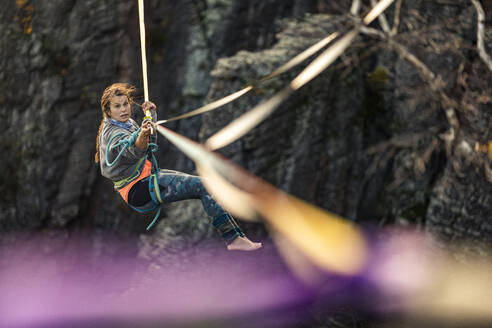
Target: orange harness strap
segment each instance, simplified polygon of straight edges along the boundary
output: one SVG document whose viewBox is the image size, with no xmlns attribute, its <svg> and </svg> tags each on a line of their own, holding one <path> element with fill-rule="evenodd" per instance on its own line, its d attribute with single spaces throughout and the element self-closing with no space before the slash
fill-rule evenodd
<svg viewBox="0 0 492 328">
<path fill-rule="evenodd" d="M 128 196 L 129 192 L 133 185 L 137 183 L 139 181 L 149 176 L 150 176 L 152 168 L 152 162 L 147 159 L 146 158 L 144 166 L 141 173 L 138 178 L 134 180 L 130 183 L 124 187 L 118 190 L 118 191 L 124 200 L 128 203 Z"/>
</svg>

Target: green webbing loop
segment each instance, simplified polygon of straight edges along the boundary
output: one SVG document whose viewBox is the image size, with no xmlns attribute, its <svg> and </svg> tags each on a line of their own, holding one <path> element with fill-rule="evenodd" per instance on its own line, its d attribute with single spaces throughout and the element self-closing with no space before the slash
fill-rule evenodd
<svg viewBox="0 0 492 328">
<path fill-rule="evenodd" d="M 146 229 L 148 232 L 152 227 L 157 221 L 159 217 L 162 207 L 162 204 L 158 209 L 156 214 L 153 220 L 148 226 Z"/>
<path fill-rule="evenodd" d="M 162 199 L 159 186 L 157 177 L 159 170 L 158 164 L 154 154 L 157 151 L 158 147 L 155 143 L 149 143 L 148 153 L 152 164 L 152 169 L 153 173 L 149 176 L 149 192 L 154 202 L 157 201 L 159 205 L 160 205 L 152 222 L 148 226 L 146 230 L 149 231 L 154 225 L 158 221 L 162 207 Z M 151 187 L 153 181 L 153 188 Z M 156 197 L 152 197 L 153 194 Z"/>
<path fill-rule="evenodd" d="M 156 174 L 152 174 L 151 176 L 153 180 L 154 185 L 155 195 L 159 203 L 162 203 L 162 200 L 160 190 L 158 183 L 157 176 Z"/>
<path fill-rule="evenodd" d="M 131 182 L 139 177 L 141 173 L 140 169 L 146 157 L 144 155 L 139 161 L 134 171 L 128 177 L 115 182 L 114 181 L 114 185 L 115 189 L 119 189 L 125 185 Z"/>
<path fill-rule="evenodd" d="M 111 146 L 112 141 L 116 138 L 120 136 L 125 135 L 125 133 L 119 133 L 113 136 L 109 141 L 108 146 L 106 149 L 105 154 L 105 158 L 106 164 L 109 168 L 110 167 L 114 166 L 118 161 L 123 153 L 129 146 L 134 145 L 140 131 L 140 127 L 138 130 L 134 132 L 127 138 L 121 140 L 112 147 Z M 123 147 L 113 162 L 110 163 L 108 160 L 108 157 L 110 149 L 120 146 L 121 145 L 123 145 Z"/>
</svg>

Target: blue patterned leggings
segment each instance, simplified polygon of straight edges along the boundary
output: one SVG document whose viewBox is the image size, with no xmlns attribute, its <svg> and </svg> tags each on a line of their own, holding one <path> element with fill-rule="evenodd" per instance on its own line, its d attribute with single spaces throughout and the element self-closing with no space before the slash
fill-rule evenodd
<svg viewBox="0 0 492 328">
<path fill-rule="evenodd" d="M 229 243 L 239 236 L 245 236 L 231 215 L 226 212 L 212 197 L 205 188 L 200 177 L 172 170 L 161 169 L 158 176 L 158 180 L 161 196 L 163 203 L 168 203 L 191 199 L 200 199 L 203 207 L 215 228 L 218 230 L 224 240 Z M 129 195 L 129 203 L 138 209 L 142 209 L 151 208 L 154 204 L 151 199 L 148 189 L 148 178 L 140 181 L 131 188 Z"/>
</svg>

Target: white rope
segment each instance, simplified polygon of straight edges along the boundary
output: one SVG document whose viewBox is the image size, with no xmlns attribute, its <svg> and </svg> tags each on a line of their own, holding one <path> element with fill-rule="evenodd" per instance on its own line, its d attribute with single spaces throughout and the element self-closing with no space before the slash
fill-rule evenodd
<svg viewBox="0 0 492 328">
<path fill-rule="evenodd" d="M 139 14 L 140 37 L 141 48 L 142 70 L 143 78 L 144 98 L 145 102 L 149 100 L 148 88 L 147 69 L 146 53 L 145 38 L 144 12 L 144 0 L 138 0 Z"/>
<path fill-rule="evenodd" d="M 480 57 L 485 63 L 491 72 L 492 70 L 492 61 L 485 49 L 484 40 L 485 29 L 484 27 L 485 17 L 485 13 L 482 6 L 478 0 L 471 0 L 477 12 L 477 47 Z"/>
<path fill-rule="evenodd" d="M 144 12 L 144 0 L 138 0 L 139 13 L 139 17 L 140 37 L 141 49 L 142 71 L 143 78 L 144 98 L 145 102 L 149 101 L 148 83 L 147 70 L 146 49 L 145 42 L 145 35 Z M 144 120 L 149 118 L 152 122 L 152 118 L 150 110 L 146 110 Z M 151 127 L 151 134 L 154 134 L 154 129 L 155 128 Z"/>
</svg>

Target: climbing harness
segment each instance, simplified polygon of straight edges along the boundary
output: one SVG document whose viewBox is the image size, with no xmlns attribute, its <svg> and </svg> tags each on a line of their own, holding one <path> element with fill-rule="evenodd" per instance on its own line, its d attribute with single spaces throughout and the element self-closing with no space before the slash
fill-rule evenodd
<svg viewBox="0 0 492 328">
<path fill-rule="evenodd" d="M 114 185 L 119 192 L 123 199 L 128 203 L 128 194 L 131 189 L 137 182 L 146 178 L 151 175 L 152 166 L 151 162 L 144 157 L 139 161 L 136 171 L 131 174 L 129 178 L 126 178 L 116 182 Z M 143 167 L 142 165 L 143 162 Z"/>
<path fill-rule="evenodd" d="M 149 143 L 148 146 L 146 155 L 139 161 L 136 169 L 130 176 L 121 180 L 114 182 L 114 187 L 120 194 L 123 199 L 130 207 L 138 212 L 143 213 L 151 212 L 158 208 L 158 209 L 154 218 L 147 228 L 149 231 L 159 218 L 162 206 L 162 199 L 158 182 L 158 178 L 159 168 L 154 154 L 158 149 L 158 145 L 154 143 Z M 122 132 L 114 135 L 109 141 L 105 153 L 105 161 L 107 166 L 111 167 L 115 165 L 119 160 L 128 147 L 134 145 L 139 133 L 142 130 L 139 128 L 127 138 L 123 138 L 113 145 L 112 146 L 113 140 L 126 134 Z M 149 193 L 154 204 L 153 208 L 147 209 L 139 209 L 128 203 L 128 194 L 131 188 L 139 181 L 144 179 L 148 177 Z M 115 159 L 111 163 L 109 159 L 110 150 L 121 146 L 121 149 Z M 105 122 L 121 127 L 126 128 L 112 121 L 115 120 L 108 120 Z"/>
</svg>

